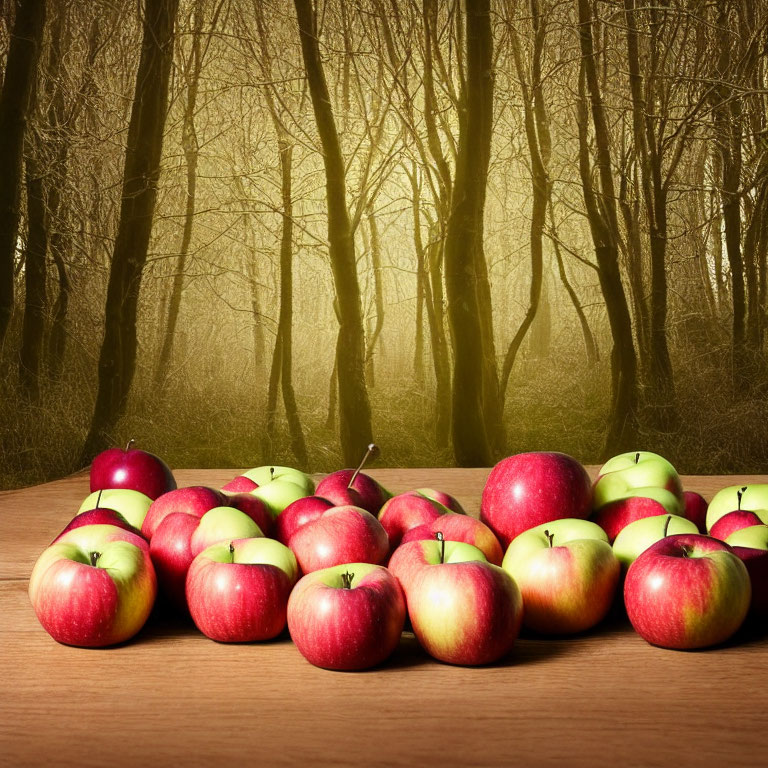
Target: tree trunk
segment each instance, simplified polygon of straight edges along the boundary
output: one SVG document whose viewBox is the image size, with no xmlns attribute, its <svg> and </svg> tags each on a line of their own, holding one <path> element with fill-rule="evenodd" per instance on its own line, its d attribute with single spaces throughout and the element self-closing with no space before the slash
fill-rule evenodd
<svg viewBox="0 0 768 768">
<path fill-rule="evenodd" d="M 169 77 L 172 63 L 174 24 L 179 0 L 147 0 L 144 15 L 142 48 L 128 133 L 119 222 L 110 271 L 105 312 L 105 328 L 98 368 L 98 390 L 92 422 L 80 458 L 80 465 L 86 464 L 114 440 L 113 430 L 120 416 L 124 413 L 134 373 L 137 348 L 136 327 L 137 301 L 151 233 L 156 197 L 168 96 Z"/>
<path fill-rule="evenodd" d="M 39 141 L 29 141 L 26 164 L 27 210 L 28 231 L 25 267 L 25 293 L 22 338 L 19 360 L 19 374 L 23 392 L 33 403 L 39 400 L 47 299 L 46 294 L 46 271 L 48 243 L 48 217 L 46 211 L 43 172 L 38 161 L 40 146 Z"/>
<path fill-rule="evenodd" d="M 365 351 L 361 299 L 354 250 L 354 242 L 346 200 L 345 167 L 320 54 L 315 17 L 311 0 L 294 0 L 296 9 L 304 63 L 319 136 L 322 145 L 325 170 L 328 217 L 329 252 L 339 310 L 340 325 L 336 351 L 341 446 L 345 464 L 352 465 L 357 461 L 361 450 L 372 441 L 371 409 L 364 374 Z"/>
<path fill-rule="evenodd" d="M 524 124 L 531 164 L 532 205 L 530 231 L 531 277 L 528 309 L 506 352 L 502 370 L 500 390 L 503 399 L 506 392 L 510 375 L 520 347 L 534 320 L 538 311 L 542 288 L 543 270 L 543 237 L 545 224 L 549 182 L 539 143 L 526 71 L 523 65 L 519 42 L 514 26 L 510 26 L 510 32 L 514 61 L 522 93 Z M 535 33 L 534 48 L 534 61 L 541 58 L 541 37 Z M 534 31 L 538 33 L 538 5 L 533 2 Z M 540 87 L 534 77 L 532 88 Z"/>
<path fill-rule="evenodd" d="M 0 204 L 0 352 L 1 354 L 14 306 L 14 269 L 16 257 L 25 132 L 42 40 L 46 9 L 46 0 L 15 0 L 15 18 L 7 55 L 4 81 L 0 98 Z"/>
<path fill-rule="evenodd" d="M 630 450 L 636 439 L 637 396 L 636 379 L 636 360 L 632 335 L 632 325 L 620 273 L 618 257 L 618 228 L 608 129 L 598 80 L 592 29 L 592 18 L 590 0 L 577 0 L 582 61 L 579 83 L 580 96 L 578 101 L 579 165 L 585 204 L 599 269 L 599 277 L 613 339 L 612 362 L 612 400 L 603 454 L 609 456 L 624 450 Z M 598 194 L 593 187 L 587 133 L 587 93 L 589 98 L 595 135 L 596 159 L 600 189 Z"/>
<path fill-rule="evenodd" d="M 452 404 L 452 433 L 455 461 L 460 466 L 492 466 L 498 444 L 497 434 L 502 424 L 490 424 L 490 414 L 499 418 L 499 392 L 494 351 L 484 317 L 490 313 L 490 304 L 480 305 L 486 295 L 482 283 L 488 279 L 484 269 L 483 234 L 483 217 L 491 141 L 493 109 L 493 45 L 490 21 L 490 0 L 471 0 L 467 4 L 466 43 L 467 58 L 465 91 L 460 104 L 460 131 L 456 170 L 444 250 L 446 290 L 454 360 Z"/>
<path fill-rule="evenodd" d="M 629 77 L 632 102 L 634 149 L 640 173 L 640 180 L 648 223 L 651 270 L 649 353 L 647 357 L 650 364 L 649 380 L 654 413 L 660 407 L 664 423 L 668 423 L 674 409 L 674 383 L 666 333 L 667 313 L 666 248 L 667 234 L 667 197 L 662 175 L 662 148 L 656 127 L 657 118 L 649 114 L 646 105 L 646 90 L 651 103 L 655 102 L 655 83 L 644 81 L 641 69 L 637 27 L 635 13 L 635 0 L 624 0 L 626 22 Z M 651 73 L 658 72 L 658 31 L 659 23 L 657 9 L 651 9 L 652 25 L 649 69 Z"/>
</svg>

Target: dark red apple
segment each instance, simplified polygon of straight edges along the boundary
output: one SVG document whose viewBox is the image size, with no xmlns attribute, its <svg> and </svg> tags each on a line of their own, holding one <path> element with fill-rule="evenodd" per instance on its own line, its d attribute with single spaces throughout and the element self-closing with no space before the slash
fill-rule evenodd
<svg viewBox="0 0 768 768">
<path fill-rule="evenodd" d="M 684 516 L 695 524 L 702 534 L 706 534 L 706 516 L 708 507 L 708 503 L 701 494 L 693 491 L 684 491 L 683 495 L 684 507 Z"/>
<path fill-rule="evenodd" d="M 70 530 L 88 525 L 101 525 L 105 524 L 115 526 L 139 536 L 143 537 L 140 531 L 133 526 L 118 512 L 109 508 L 98 508 L 98 507 L 79 514 L 74 517 L 54 540 L 53 544 Z"/>
<path fill-rule="evenodd" d="M 154 500 L 166 492 L 176 489 L 177 484 L 167 464 L 155 455 L 132 447 L 134 441 L 130 440 L 125 450 L 115 447 L 102 452 L 95 457 L 92 463 L 90 473 L 90 491 L 94 491 L 119 488 L 134 490 L 142 493 Z"/>
</svg>

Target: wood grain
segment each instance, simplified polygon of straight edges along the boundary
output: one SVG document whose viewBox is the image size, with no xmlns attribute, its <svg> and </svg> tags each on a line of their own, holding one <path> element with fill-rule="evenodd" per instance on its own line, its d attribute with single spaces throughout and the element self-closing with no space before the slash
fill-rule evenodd
<svg viewBox="0 0 768 768">
<path fill-rule="evenodd" d="M 218 764 L 374 766 L 501 765 L 755 766 L 764 763 L 768 739 L 766 731 L 768 639 L 753 628 L 724 647 L 702 652 L 671 652 L 648 646 L 618 614 L 592 632 L 567 640 L 522 637 L 505 662 L 482 669 L 455 668 L 429 660 L 407 632 L 393 659 L 379 669 L 362 673 L 330 673 L 306 664 L 287 636 L 267 644 L 234 646 L 212 643 L 183 621 L 154 616 L 136 640 L 118 648 L 94 651 L 59 646 L 41 629 L 27 600 L 27 580 L 35 558 L 70 518 L 88 491 L 88 477 L 81 476 L 0 495 L 0 764 L 11 766 L 71 765 L 86 766 L 203 765 Z M 453 493 L 476 515 L 487 470 L 421 469 L 381 470 L 370 472 L 394 492 L 429 485 Z M 720 487 L 741 482 L 768 482 L 768 477 L 684 477 L 685 486 L 711 497 Z M 177 474 L 181 484 L 220 485 L 236 473 L 232 470 L 181 470 Z"/>
</svg>

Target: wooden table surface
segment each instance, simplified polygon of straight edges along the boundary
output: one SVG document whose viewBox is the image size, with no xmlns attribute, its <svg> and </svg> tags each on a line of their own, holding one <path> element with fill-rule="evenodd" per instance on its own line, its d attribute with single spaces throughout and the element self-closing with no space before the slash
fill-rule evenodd
<svg viewBox="0 0 768 768">
<path fill-rule="evenodd" d="M 72 516 L 89 490 L 86 474 L 31 488 L 0 493 L 0 766 L 75 765 L 79 766 L 316 765 L 353 766 L 547 765 L 612 766 L 765 766 L 768 747 L 768 637 L 753 630 L 724 647 L 700 652 L 675 652 L 652 647 L 634 633 L 625 618 L 617 617 L 581 637 L 552 639 L 521 637 L 507 660 L 486 668 L 456 668 L 430 660 L 407 633 L 394 657 L 379 669 L 360 673 L 336 673 L 315 668 L 305 662 L 287 636 L 265 644 L 227 645 L 210 642 L 190 624 L 153 617 L 135 640 L 114 649 L 90 650 L 59 646 L 39 626 L 27 596 L 28 577 L 37 556 Z M 428 485 L 452 493 L 476 516 L 487 469 L 383 469 L 369 471 L 394 493 Z M 683 477 L 685 487 L 711 497 L 720 487 L 741 482 L 768 482 L 767 476 L 693 477 Z M 237 473 L 231 470 L 178 470 L 179 485 L 203 484 L 218 487 Z"/>
</svg>

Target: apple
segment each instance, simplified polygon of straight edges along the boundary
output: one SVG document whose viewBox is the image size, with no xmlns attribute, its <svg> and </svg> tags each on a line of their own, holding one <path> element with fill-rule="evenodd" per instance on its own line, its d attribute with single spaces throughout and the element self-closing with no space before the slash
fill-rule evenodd
<svg viewBox="0 0 768 768">
<path fill-rule="evenodd" d="M 186 581 L 186 597 L 191 616 L 198 629 L 209 638 L 221 642 L 247 642 L 267 640 L 278 636 L 285 628 L 288 597 L 298 577 L 298 567 L 293 553 L 285 546 L 274 540 L 266 538 L 244 538 L 215 544 L 198 553 L 189 568 Z"/>
<path fill-rule="evenodd" d="M 252 490 L 251 494 L 263 501 L 269 510 L 273 518 L 277 517 L 284 509 L 297 499 L 311 495 L 314 490 L 314 482 L 308 475 L 292 468 L 276 466 L 260 467 L 246 472 L 244 476 L 258 483 L 258 487 Z"/>
<path fill-rule="evenodd" d="M 662 488 L 643 488 L 630 490 L 627 496 L 617 499 L 602 506 L 592 515 L 591 519 L 607 532 L 609 543 L 613 542 L 620 531 L 629 524 L 643 518 L 666 514 L 682 515 L 683 506 L 680 500 L 670 492 Z"/>
<path fill-rule="evenodd" d="M 301 488 L 304 496 L 310 495 L 314 492 L 315 484 L 311 477 L 307 474 L 297 469 L 289 467 L 274 465 L 265 465 L 245 471 L 240 477 L 244 477 L 253 481 L 260 487 L 267 485 L 273 482 L 289 482 Z"/>
<path fill-rule="evenodd" d="M 487 562 L 485 554 L 476 546 L 463 542 L 446 540 L 440 532 L 430 538 L 403 543 L 394 551 L 387 566 L 391 572 L 398 580 L 403 588 L 407 600 L 409 587 L 416 573 L 424 567 L 444 563 L 454 563 L 470 561 Z"/>
<path fill-rule="evenodd" d="M 397 581 L 386 568 L 368 563 L 349 563 L 313 572 L 302 577 L 294 588 L 288 601 L 287 621 L 290 634 L 300 653 L 313 665 L 333 670 L 358 670 L 375 666 L 388 658 L 398 645 L 404 624 L 406 611 L 403 593 Z"/>
<path fill-rule="evenodd" d="M 487 480 L 482 495 L 480 519 L 490 527 L 505 549 L 520 532 L 552 520 L 563 518 L 587 518 L 591 510 L 591 481 L 584 467 L 575 459 L 563 453 L 549 452 L 534 452 L 519 454 L 505 458 L 494 467 Z"/>
<path fill-rule="evenodd" d="M 430 488 L 420 488 L 410 492 L 425 496 L 430 499 L 437 502 L 452 512 L 462 515 L 466 515 L 466 512 L 460 502 L 454 497 L 444 492 Z"/>
<path fill-rule="evenodd" d="M 280 513 L 274 521 L 274 534 L 276 539 L 284 544 L 288 545 L 291 537 L 296 530 L 306 523 L 318 519 L 327 510 L 336 505 L 330 501 L 318 496 L 307 496 L 294 501 Z"/>
<path fill-rule="evenodd" d="M 221 490 L 226 493 L 249 493 L 260 486 L 251 479 L 242 475 L 235 477 L 222 487 Z"/>
<path fill-rule="evenodd" d="M 166 515 L 159 524 L 150 541 L 150 551 L 161 591 L 178 608 L 183 610 L 186 606 L 185 591 L 187 572 L 195 556 L 204 549 L 215 543 L 240 538 L 261 537 L 262 533 L 257 524 L 246 514 L 232 507 L 214 507 L 199 518 L 194 515 L 177 512 Z"/>
<path fill-rule="evenodd" d="M 682 513 L 682 505 L 683 495 L 681 482 L 677 472 L 669 461 L 657 454 L 646 451 L 632 451 L 615 456 L 603 465 L 595 482 L 593 492 L 593 507 L 598 509 L 608 503 L 624 497 L 634 489 L 646 489 L 652 487 L 665 489 L 678 499 L 681 505 L 673 514 Z"/>
<path fill-rule="evenodd" d="M 361 471 L 363 467 L 369 459 L 379 454 L 378 446 L 373 442 L 367 446 L 366 452 L 356 469 L 344 469 L 331 473 L 321 480 L 316 489 L 316 495 L 332 501 L 335 506 L 353 505 L 367 510 L 376 516 L 391 494 L 372 478 Z"/>
<path fill-rule="evenodd" d="M 367 511 L 353 506 L 343 506 L 329 508 L 318 519 L 308 522 L 296 530 L 290 538 L 290 547 L 295 555 L 303 574 L 350 562 L 367 562 L 376 564 L 382 563 L 389 551 L 389 541 L 385 531 L 377 519 Z"/>
<path fill-rule="evenodd" d="M 654 544 L 639 556 L 628 569 L 624 589 L 625 603 L 628 616 L 635 630 L 649 643 L 667 648 L 678 649 L 702 648 L 724 642 L 740 627 L 749 609 L 751 597 L 750 579 L 746 567 L 730 546 L 711 537 L 694 533 L 668 536 Z"/>
<path fill-rule="evenodd" d="M 84 499 L 76 514 L 81 514 L 97 507 L 112 509 L 119 513 L 135 528 L 141 529 L 145 518 L 153 501 L 147 496 L 141 492 L 127 489 L 109 489 L 93 492 Z"/>
<path fill-rule="evenodd" d="M 731 485 L 719 491 L 711 500 L 707 511 L 706 522 L 707 530 L 711 530 L 713 525 L 718 519 L 735 510 L 764 511 L 768 510 L 768 484 Z"/>
<path fill-rule="evenodd" d="M 225 506 L 232 507 L 243 512 L 253 519 L 262 531 L 264 536 L 271 537 L 275 526 L 275 522 L 267 505 L 251 493 L 243 492 L 226 494 Z"/>
<path fill-rule="evenodd" d="M 730 546 L 768 550 L 768 525 L 764 524 L 758 524 L 733 531 L 725 540 Z"/>
<path fill-rule="evenodd" d="M 625 571 L 638 556 L 650 546 L 668 535 L 698 533 L 698 529 L 693 522 L 679 516 L 671 515 L 659 515 L 653 517 L 643 518 L 628 525 L 619 533 L 613 543 L 614 552 Z"/>
<path fill-rule="evenodd" d="M 751 618 L 760 621 L 768 620 L 768 525 L 758 525 L 736 531 L 729 536 L 726 542 L 744 563 L 749 574 L 752 591 L 752 596 L 749 614 Z"/>
<path fill-rule="evenodd" d="M 428 539 L 434 539 L 439 530 L 447 541 L 462 542 L 476 546 L 483 552 L 488 562 L 501 566 L 504 553 L 498 540 L 491 530 L 483 523 L 475 518 L 460 514 L 449 512 L 442 515 L 431 523 L 415 527 L 406 532 L 402 538 L 400 546 L 407 542 Z"/>
<path fill-rule="evenodd" d="M 504 557 L 502 567 L 514 579 L 521 591 L 525 608 L 523 622 L 529 628 L 537 632 L 549 634 L 570 634 L 584 631 L 594 626 L 603 619 L 611 607 L 619 579 L 620 565 L 602 529 L 593 523 L 579 519 L 563 519 L 549 522 L 519 534 L 511 543 Z"/>
<path fill-rule="evenodd" d="M 59 535 L 54 539 L 54 543 L 71 530 L 88 525 L 112 525 L 140 536 L 142 535 L 140 530 L 131 525 L 120 513 L 112 509 L 104 508 L 96 508 L 77 514 L 67 525 Z"/>
<path fill-rule="evenodd" d="M 756 512 L 745 510 L 737 510 L 726 514 L 716 520 L 709 531 L 709 535 L 724 541 L 733 533 L 741 529 L 764 525 L 768 522 L 768 511 L 763 510 Z"/>
<path fill-rule="evenodd" d="M 151 540 L 156 530 L 166 516 L 176 513 L 182 513 L 198 518 L 214 507 L 226 505 L 227 498 L 225 494 L 211 488 L 203 486 L 191 486 L 178 489 L 165 494 L 153 502 L 147 513 L 142 525 L 142 533 Z"/>
<path fill-rule="evenodd" d="M 706 517 L 708 504 L 705 498 L 699 493 L 692 491 L 683 491 L 684 511 L 684 516 L 696 524 L 700 533 L 706 533 Z"/>
<path fill-rule="evenodd" d="M 178 486 L 167 464 L 155 455 L 133 447 L 134 442 L 132 438 L 124 450 L 116 447 L 103 451 L 94 458 L 90 470 L 90 491 L 112 489 L 127 489 L 141 492 L 153 500 Z"/>
<path fill-rule="evenodd" d="M 518 635 L 523 615 L 523 600 L 518 586 L 508 573 L 499 567 L 485 562 L 468 561 L 424 566 L 418 570 L 409 584 L 407 594 L 408 610 L 414 633 L 423 649 L 436 659 L 453 664 L 473 666 L 495 662 L 511 650 Z"/>
<path fill-rule="evenodd" d="M 378 514 L 378 518 L 389 538 L 391 550 L 395 549 L 400 543 L 404 534 L 411 529 L 424 524 L 430 525 L 437 519 L 450 511 L 440 503 L 418 493 L 412 492 L 406 492 L 392 497 L 384 504 Z"/>
<path fill-rule="evenodd" d="M 60 537 L 40 555 L 33 569 L 29 584 L 29 596 L 38 619 L 45 630 L 57 641 L 63 644 L 86 647 L 99 647 L 117 644 L 130 639 L 142 628 L 152 609 L 157 591 L 156 579 L 147 543 L 142 537 L 113 525 L 88 525 L 72 529 Z"/>
</svg>

